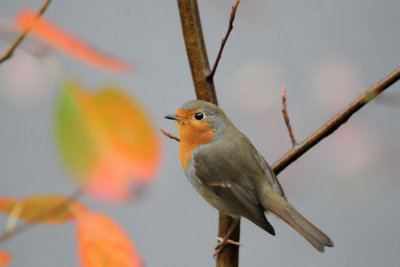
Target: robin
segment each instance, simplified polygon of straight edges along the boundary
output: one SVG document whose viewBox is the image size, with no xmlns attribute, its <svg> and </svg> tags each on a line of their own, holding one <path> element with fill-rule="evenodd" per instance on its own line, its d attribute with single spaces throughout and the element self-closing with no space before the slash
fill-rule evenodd
<svg viewBox="0 0 400 267">
<path fill-rule="evenodd" d="M 265 216 L 266 212 L 273 213 L 284 221 L 301 235 L 318 251 L 323 252 L 325 246 L 333 248 L 333 241 L 304 217 L 288 202 L 280 184 L 271 168 L 245 135 L 240 132 L 232 123 L 221 108 L 209 102 L 198 100 L 192 100 L 182 105 L 174 115 L 164 116 L 168 119 L 175 120 L 177 124 L 180 138 L 179 158 L 185 173 L 189 181 L 206 201 L 221 212 L 235 218 L 227 234 L 216 249 L 216 256 L 228 242 L 229 235 L 234 228 L 240 217 L 245 217 L 272 235 L 276 235 L 274 229 Z"/>
</svg>

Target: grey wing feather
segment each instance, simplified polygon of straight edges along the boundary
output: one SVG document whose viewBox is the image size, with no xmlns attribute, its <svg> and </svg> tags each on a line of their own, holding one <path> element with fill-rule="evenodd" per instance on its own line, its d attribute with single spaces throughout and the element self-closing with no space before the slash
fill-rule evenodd
<svg viewBox="0 0 400 267">
<path fill-rule="evenodd" d="M 196 166 L 196 171 L 195 172 L 197 179 L 211 191 L 221 199 L 219 200 L 225 203 L 218 206 L 223 208 L 222 212 L 232 216 L 241 216 L 245 217 L 253 222 L 257 225 L 273 235 L 275 235 L 275 232 L 272 226 L 265 217 L 264 210 L 257 198 L 254 192 L 254 189 L 251 184 L 242 183 L 240 184 L 231 179 L 224 179 L 225 175 L 230 175 L 229 171 L 225 172 L 224 175 L 218 176 L 214 175 L 213 168 L 209 168 L 208 166 L 213 166 L 212 161 L 217 159 L 214 157 L 208 157 L 201 153 L 198 153 L 194 158 L 194 162 Z M 220 153 L 221 158 L 218 159 L 223 161 L 223 157 Z"/>
<path fill-rule="evenodd" d="M 193 159 L 196 171 L 196 175 L 200 182 L 208 187 L 213 192 L 229 202 L 233 207 L 237 213 L 249 219 L 273 235 L 275 231 L 265 218 L 264 211 L 254 191 L 254 184 L 260 185 L 264 183 L 268 183 L 280 194 L 284 196 L 282 188 L 269 166 L 245 136 L 240 133 L 222 140 L 201 146 L 197 150 Z M 257 179 L 261 179 L 262 183 L 252 183 Z"/>
<path fill-rule="evenodd" d="M 275 191 L 286 199 L 284 192 L 277 178 L 271 168 L 261 154 L 260 155 L 245 135 L 237 131 L 236 134 L 228 136 L 224 140 L 214 142 L 198 147 L 197 155 L 194 159 L 196 165 L 203 164 L 207 167 L 207 177 L 203 177 L 205 183 L 212 184 L 224 183 L 229 181 L 234 182 L 243 187 L 250 190 L 254 190 L 254 184 L 260 185 L 265 183 L 265 178 Z M 202 149 L 206 149 L 208 153 L 202 153 Z"/>
<path fill-rule="evenodd" d="M 193 160 L 196 166 L 196 170 L 200 168 L 206 172 L 203 178 L 205 184 L 216 184 L 220 183 L 233 182 L 249 190 L 254 190 L 253 184 L 251 181 L 250 176 L 255 175 L 253 168 L 247 166 L 243 158 L 243 152 L 241 152 L 237 143 L 229 141 L 220 141 L 198 147 L 193 153 L 195 156 Z"/>
<path fill-rule="evenodd" d="M 265 171 L 265 175 L 269 182 L 272 186 L 275 191 L 279 194 L 286 200 L 287 200 L 286 196 L 280 183 L 273 171 L 272 169 L 266 161 L 263 156 L 259 154 L 259 157 L 261 157 L 262 162 L 261 164 L 263 167 Z"/>
</svg>

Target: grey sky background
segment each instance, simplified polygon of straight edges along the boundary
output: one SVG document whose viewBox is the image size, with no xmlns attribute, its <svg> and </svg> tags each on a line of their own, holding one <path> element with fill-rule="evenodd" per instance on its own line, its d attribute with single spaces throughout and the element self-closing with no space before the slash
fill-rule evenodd
<svg viewBox="0 0 400 267">
<path fill-rule="evenodd" d="M 291 148 L 291 144 L 281 115 L 280 92 L 283 83 L 287 86 L 288 110 L 297 141 L 303 140 L 362 92 L 399 66 L 400 58 L 399 48 L 400 2 L 393 0 L 283 1 L 241 0 L 234 26 L 215 77 L 215 84 L 220 105 L 238 128 L 245 133 L 271 164 Z M 49 61 L 42 63 L 21 49 L 13 58 L 0 66 L 0 196 L 22 197 L 39 193 L 69 194 L 75 188 L 60 160 L 53 132 L 53 113 L 61 82 L 68 78 L 80 81 L 91 88 L 110 83 L 119 85 L 143 103 L 161 128 L 177 134 L 176 126 L 162 117 L 173 112 L 183 103 L 195 97 L 182 36 L 176 1 L 133 1 L 77 0 L 71 1 L 53 1 L 45 13 L 46 17 L 102 51 L 133 62 L 136 70 L 130 75 L 115 75 L 94 69 L 55 52 Z M 242 220 L 240 266 L 400 266 L 399 154 L 400 150 L 399 135 L 400 87 L 397 83 L 375 101 L 367 105 L 334 134 L 323 141 L 281 173 L 279 178 L 291 203 L 311 221 L 331 237 L 337 245 L 321 255 L 284 222 L 269 216 L 277 234 L 274 238 L 246 220 Z M 141 201 L 121 205 L 105 204 L 86 197 L 81 200 L 93 210 L 109 214 L 128 232 L 148 266 L 213 266 L 214 235 L 217 231 L 217 212 L 204 201 L 187 182 L 178 160 L 178 143 L 164 137 L 165 156 L 159 177 Z M 10 266 L 77 266 L 74 223 L 55 226 L 39 226 L 1 245 L 15 257 Z M 226 29 L 233 0 L 198 0 L 209 58 L 213 62 Z M 0 18 L 11 20 L 20 8 L 38 9 L 43 1 L 1 0 Z M 0 38 L 1 52 L 10 44 Z M 7 218 L 0 216 L 0 227 L 4 227 Z"/>
</svg>

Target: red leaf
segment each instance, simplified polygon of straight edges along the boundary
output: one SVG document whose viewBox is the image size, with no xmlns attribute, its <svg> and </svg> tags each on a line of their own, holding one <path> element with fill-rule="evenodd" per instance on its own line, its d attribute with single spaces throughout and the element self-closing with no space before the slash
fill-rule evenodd
<svg viewBox="0 0 400 267">
<path fill-rule="evenodd" d="M 78 247 L 78 252 L 82 266 L 89 267 L 118 267 L 122 266 L 133 267 L 138 267 L 142 265 L 139 255 L 133 244 L 129 239 L 126 233 L 109 217 L 99 213 L 87 213 L 78 217 L 76 228 Z"/>
<path fill-rule="evenodd" d="M 0 267 L 5 266 L 10 262 L 12 258 L 11 255 L 3 250 L 0 249 Z"/>
<path fill-rule="evenodd" d="M 15 216 L 28 222 L 40 222 L 49 224 L 66 222 L 75 219 L 77 213 L 84 211 L 86 211 L 86 207 L 83 205 L 74 201 L 67 203 L 67 199 L 63 196 L 51 195 L 36 195 L 20 200 L 9 198 L 0 198 L 0 212 L 9 215 L 19 206 L 20 210 Z"/>
<path fill-rule="evenodd" d="M 16 21 L 17 25 L 23 30 L 27 28 L 32 27 L 31 33 L 51 46 L 73 57 L 86 63 L 103 69 L 108 71 L 112 71 L 120 73 L 126 73 L 131 71 L 132 67 L 129 63 L 111 57 L 97 51 L 77 38 L 42 17 L 38 20 L 36 20 L 36 14 L 30 10 L 20 11 L 17 16 Z"/>
</svg>

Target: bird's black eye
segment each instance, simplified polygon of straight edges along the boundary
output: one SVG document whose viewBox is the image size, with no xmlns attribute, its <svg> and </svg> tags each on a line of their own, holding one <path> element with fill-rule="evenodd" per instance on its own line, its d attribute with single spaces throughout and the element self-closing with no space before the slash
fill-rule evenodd
<svg viewBox="0 0 400 267">
<path fill-rule="evenodd" d="M 198 120 L 202 120 L 204 118 L 204 114 L 200 112 L 195 114 L 195 119 Z"/>
</svg>

